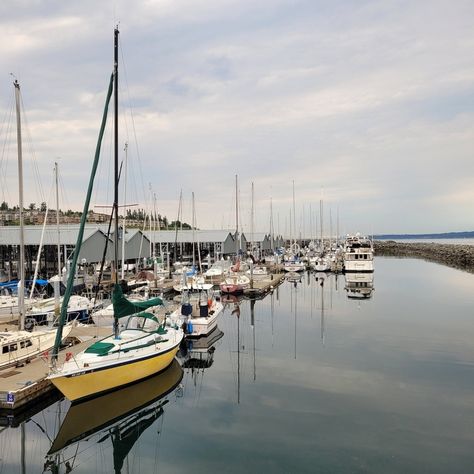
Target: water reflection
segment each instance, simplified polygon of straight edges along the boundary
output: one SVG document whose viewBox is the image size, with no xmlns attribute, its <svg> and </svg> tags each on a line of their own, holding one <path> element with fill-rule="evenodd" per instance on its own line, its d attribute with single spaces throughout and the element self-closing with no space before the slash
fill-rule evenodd
<svg viewBox="0 0 474 474">
<path fill-rule="evenodd" d="M 231 316 L 235 318 L 237 329 L 236 348 L 235 352 L 237 356 L 237 403 L 240 404 L 240 384 L 241 369 L 240 365 L 241 355 L 240 326 L 240 321 L 241 311 L 240 307 L 241 301 L 243 301 L 242 297 L 238 298 L 234 296 L 232 300 L 226 302 L 231 308 Z"/>
<path fill-rule="evenodd" d="M 288 272 L 285 276 L 286 281 L 293 283 L 296 287 L 296 284 L 301 282 L 302 281 L 304 272 Z"/>
<path fill-rule="evenodd" d="M 96 450 L 99 445 L 109 440 L 112 446 L 113 472 L 120 473 L 127 457 L 137 440 L 164 412 L 164 407 L 171 398 L 170 393 L 180 394 L 177 388 L 183 376 L 183 370 L 175 359 L 170 366 L 160 374 L 128 387 L 94 399 L 70 406 L 58 433 L 48 452 L 44 466 L 44 472 L 71 472 L 75 465 L 82 462 L 81 457 L 89 458 L 91 449 Z M 111 465 L 105 471 L 112 472 Z"/>
<path fill-rule="evenodd" d="M 345 289 L 347 293 L 347 297 L 353 299 L 367 299 L 371 297 L 374 291 L 374 273 L 345 273 Z"/>
<path fill-rule="evenodd" d="M 181 359 L 185 375 L 183 397 L 165 406 L 165 417 L 159 416 L 152 427 L 133 439 L 133 449 L 123 462 L 122 472 L 129 462 L 129 472 L 222 472 L 239 474 L 243 472 L 302 473 L 328 472 L 438 474 L 471 472 L 474 461 L 472 442 L 474 423 L 472 360 L 474 276 L 425 262 L 379 258 L 377 265 L 377 295 L 358 305 L 347 297 L 346 280 L 342 275 L 303 273 L 301 282 L 285 282 L 265 298 L 258 301 L 235 297 L 224 299 L 226 307 L 219 317 L 215 340 L 201 341 L 186 347 Z M 114 472 L 112 433 L 115 427 L 127 437 L 125 423 L 134 424 L 132 414 L 127 414 L 83 439 L 78 435 L 63 435 L 75 440 L 59 451 L 62 473 L 66 470 L 65 460 L 76 472 Z M 29 472 L 40 472 L 52 444 L 36 424 L 26 423 L 26 456 L 20 454 L 20 430 L 6 429 L 0 436 L 0 471 L 17 474 L 26 463 Z M 49 433 L 54 420 L 63 420 L 61 404 L 56 404 L 33 418 Z M 193 373 L 201 374 L 196 385 L 189 384 Z M 71 463 L 76 449 L 83 462 Z M 130 443 L 118 449 L 116 456 L 127 452 Z M 156 434 L 164 417 L 167 429 Z M 163 409 L 165 402 L 163 398 L 155 404 Z M 137 415 L 154 404 L 135 410 Z"/>
<path fill-rule="evenodd" d="M 178 359 L 185 370 L 190 373 L 195 386 L 198 384 L 198 377 L 203 375 L 205 370 L 211 367 L 214 361 L 214 355 L 216 348 L 216 343 L 225 335 L 217 326 L 206 336 L 195 339 L 184 339 L 181 344 L 180 349 L 177 355 Z"/>
</svg>

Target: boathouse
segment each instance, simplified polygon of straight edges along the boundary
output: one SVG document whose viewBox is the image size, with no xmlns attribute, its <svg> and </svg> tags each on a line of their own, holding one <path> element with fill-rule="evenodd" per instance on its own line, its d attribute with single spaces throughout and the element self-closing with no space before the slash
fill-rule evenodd
<svg viewBox="0 0 474 474">
<path fill-rule="evenodd" d="M 125 229 L 125 242 L 122 244 L 122 228 L 119 228 L 118 257 L 122 259 L 122 245 L 125 251 L 125 262 L 131 263 L 150 258 L 154 254 L 162 259 L 192 256 L 193 242 L 197 256 L 198 250 L 203 258 L 208 257 L 213 260 L 235 255 L 237 250 L 242 254 L 248 252 L 253 244 L 254 256 L 259 256 L 271 250 L 271 239 L 268 234 L 254 233 L 250 242 L 245 233 L 239 233 L 239 242 L 235 238 L 235 231 L 223 230 L 177 230 L 144 231 L 134 228 Z M 55 225 L 43 226 L 25 226 L 25 261 L 27 276 L 33 275 L 39 247 L 42 241 L 42 249 L 39 262 L 39 274 L 44 278 L 48 278 L 57 273 L 57 253 L 59 237 L 62 266 L 66 260 L 72 258 L 80 225 L 72 224 L 59 226 L 59 236 Z M 107 245 L 106 261 L 112 260 L 114 232 L 107 238 L 108 224 L 85 224 L 83 243 L 79 257 L 79 263 L 88 265 L 100 263 L 103 257 L 104 249 Z M 0 266 L 10 278 L 16 276 L 19 257 L 20 226 L 0 226 Z M 278 242 L 274 238 L 274 248 Z M 258 255 L 254 251 L 258 250 Z"/>
<path fill-rule="evenodd" d="M 25 261 L 27 277 L 33 275 L 39 249 L 42 244 L 42 249 L 39 261 L 39 273 L 43 278 L 48 278 L 57 273 L 57 263 L 58 241 L 61 254 L 62 266 L 66 259 L 71 259 L 76 243 L 80 225 L 60 225 L 58 234 L 56 226 L 52 225 L 46 225 L 43 233 L 43 226 L 25 226 L 24 230 L 25 252 Z M 86 224 L 84 231 L 84 236 L 79 258 L 80 264 L 95 264 L 101 262 L 104 250 L 107 246 L 106 259 L 110 261 L 113 250 L 113 234 L 107 239 L 108 225 Z M 0 226 L 0 266 L 10 278 L 16 276 L 19 256 L 20 230 L 19 226 Z M 125 231 L 125 259 L 135 261 L 141 258 L 146 258 L 150 256 L 150 242 L 140 229 L 131 229 Z M 119 243 L 119 254 L 121 259 L 122 244 Z M 121 239 L 121 230 L 118 238 Z"/>
</svg>

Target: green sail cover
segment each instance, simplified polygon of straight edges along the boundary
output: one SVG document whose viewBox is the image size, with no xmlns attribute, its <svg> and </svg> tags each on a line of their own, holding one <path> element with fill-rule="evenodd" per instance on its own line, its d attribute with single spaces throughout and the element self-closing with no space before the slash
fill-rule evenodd
<svg viewBox="0 0 474 474">
<path fill-rule="evenodd" d="M 147 309 L 153 306 L 163 305 L 162 299 L 157 297 L 149 299 L 145 301 L 141 301 L 131 302 L 124 296 L 120 285 L 116 284 L 115 283 L 112 298 L 113 307 L 114 311 L 114 317 L 118 319 L 127 316 L 138 313 Z"/>
</svg>

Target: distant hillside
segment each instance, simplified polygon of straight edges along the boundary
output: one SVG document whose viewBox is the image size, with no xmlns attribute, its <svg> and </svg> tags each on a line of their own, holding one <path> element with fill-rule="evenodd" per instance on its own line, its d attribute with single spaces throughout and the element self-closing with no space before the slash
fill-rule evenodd
<svg viewBox="0 0 474 474">
<path fill-rule="evenodd" d="M 474 231 L 466 231 L 462 232 L 435 233 L 431 234 L 385 234 L 375 235 L 373 239 L 384 240 L 388 240 L 395 239 L 393 240 L 404 239 L 453 239 L 474 238 Z"/>
</svg>

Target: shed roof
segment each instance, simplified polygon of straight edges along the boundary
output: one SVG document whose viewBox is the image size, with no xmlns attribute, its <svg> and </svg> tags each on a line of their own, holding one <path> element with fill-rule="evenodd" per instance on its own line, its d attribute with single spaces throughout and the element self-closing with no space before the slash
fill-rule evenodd
<svg viewBox="0 0 474 474">
<path fill-rule="evenodd" d="M 0 229 L 0 245 L 19 245 L 20 241 L 20 226 L 2 226 Z M 60 225 L 59 228 L 61 245 L 75 245 L 80 226 L 77 223 L 72 225 Z M 43 226 L 28 225 L 24 227 L 24 231 L 25 245 L 40 245 Z M 43 241 L 43 245 L 56 245 L 58 240 L 57 233 L 57 229 L 55 225 L 46 225 Z M 90 224 L 85 226 L 84 233 L 84 241 L 98 231 L 105 233 L 107 232 L 107 225 Z"/>
<path fill-rule="evenodd" d="M 173 243 L 176 241 L 179 243 L 193 243 L 193 231 L 187 229 L 185 230 L 178 230 L 177 235 L 175 230 L 145 231 L 145 235 L 152 241 L 165 243 L 163 242 Z M 228 230 L 194 230 L 194 238 L 196 242 L 225 242 L 231 232 Z"/>
</svg>

